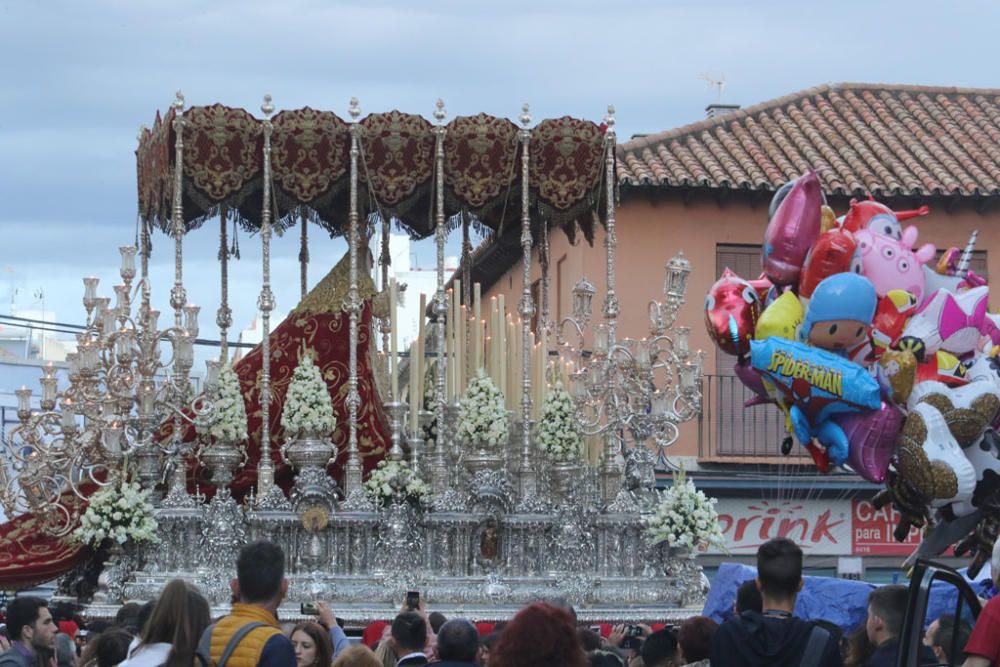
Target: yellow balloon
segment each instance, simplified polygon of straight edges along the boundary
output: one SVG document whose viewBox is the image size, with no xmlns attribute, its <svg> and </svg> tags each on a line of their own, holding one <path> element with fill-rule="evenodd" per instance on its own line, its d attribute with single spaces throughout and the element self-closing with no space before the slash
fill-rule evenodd
<svg viewBox="0 0 1000 667">
<path fill-rule="evenodd" d="M 803 308 L 799 300 L 791 291 L 784 293 L 765 309 L 758 319 L 755 331 L 755 339 L 762 340 L 775 336 L 790 340 L 796 340 L 796 330 L 803 320 L 804 314 Z"/>
</svg>

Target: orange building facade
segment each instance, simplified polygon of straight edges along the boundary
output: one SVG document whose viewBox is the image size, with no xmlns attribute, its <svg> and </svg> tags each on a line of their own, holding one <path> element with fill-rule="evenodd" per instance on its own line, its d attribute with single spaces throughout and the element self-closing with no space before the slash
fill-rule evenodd
<svg viewBox="0 0 1000 667">
<path fill-rule="evenodd" d="M 669 454 L 735 507 L 748 503 L 747 516 L 731 516 L 732 528 L 755 511 L 754 502 L 782 503 L 834 497 L 854 503 L 843 509 L 851 544 L 815 554 L 822 558 L 844 555 L 887 556 L 874 566 L 888 568 L 905 549 L 869 548 L 859 535 L 872 531 L 879 518 L 864 504 L 875 489 L 847 473 L 819 477 L 801 447 L 785 458 L 779 452 L 785 429 L 774 406 L 742 407 L 751 396 L 732 374 L 733 358 L 717 352 L 704 327 L 704 298 L 726 266 L 749 280 L 760 274 L 760 248 L 768 219 L 768 206 L 776 188 L 810 168 L 819 168 L 826 199 L 838 216 L 846 213 L 851 198 L 873 196 L 898 211 L 929 205 L 930 214 L 916 219 L 920 243 L 933 243 L 940 249 L 965 246 L 974 230 L 979 233 L 972 267 L 980 276 L 1000 276 L 1000 91 L 844 84 L 815 88 L 670 131 L 621 143 L 618 152 L 620 202 L 616 214 L 616 291 L 620 300 L 619 339 L 647 336 L 649 300 L 663 300 L 666 261 L 681 250 L 691 263 L 686 298 L 677 321 L 691 328 L 690 348 L 705 351 L 702 418 L 685 424 Z M 572 287 L 584 276 L 594 285 L 593 320 L 598 322 L 606 289 L 605 230 L 598 229 L 592 246 L 580 239 L 574 245 L 557 229 L 549 235 L 549 317 L 556 325 L 572 312 Z M 514 243 L 496 238 L 472 254 L 471 279 L 483 283 L 483 296 L 505 295 L 507 303 L 516 304 L 523 290 L 521 257 Z M 531 268 L 532 292 L 539 297 L 542 272 L 536 248 Z M 772 507 L 772 514 L 796 510 Z M 781 476 L 793 476 L 795 484 L 783 482 Z"/>
</svg>

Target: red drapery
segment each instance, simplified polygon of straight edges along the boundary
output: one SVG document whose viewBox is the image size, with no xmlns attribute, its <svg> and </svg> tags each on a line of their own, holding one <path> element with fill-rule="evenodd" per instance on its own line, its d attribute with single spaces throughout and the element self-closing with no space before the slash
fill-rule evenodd
<svg viewBox="0 0 1000 667">
<path fill-rule="evenodd" d="M 195 228 L 225 205 L 248 229 L 259 229 L 262 206 L 263 138 L 261 121 L 242 109 L 216 105 L 191 107 L 184 113 L 183 212 L 186 225 Z M 334 113 L 305 108 L 280 112 L 273 119 L 271 162 L 278 227 L 297 223 L 300 205 L 305 205 L 313 220 L 334 234 L 342 233 L 346 218 L 350 155 L 349 125 Z M 434 194 L 435 138 L 433 125 L 418 115 L 392 111 L 368 115 L 360 121 L 359 203 L 362 215 L 375 210 L 396 218 L 414 237 L 423 238 L 434 233 L 434 218 L 428 214 Z M 520 220 L 521 167 L 518 127 L 505 118 L 480 114 L 456 117 L 447 124 L 444 145 L 445 216 L 469 212 L 481 223 L 497 231 Z M 534 217 L 572 233 L 579 227 L 589 240 L 593 235 L 594 212 L 602 216 L 604 139 L 603 128 L 591 122 L 564 117 L 543 120 L 532 128 L 529 194 Z M 141 134 L 136 154 L 140 216 L 171 233 L 175 133 L 173 110 Z"/>
</svg>

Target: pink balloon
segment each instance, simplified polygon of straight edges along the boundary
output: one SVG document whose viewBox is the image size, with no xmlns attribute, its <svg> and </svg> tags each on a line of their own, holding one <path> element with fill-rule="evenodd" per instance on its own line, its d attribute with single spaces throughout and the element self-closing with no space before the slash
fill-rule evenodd
<svg viewBox="0 0 1000 667">
<path fill-rule="evenodd" d="M 797 285 L 808 252 L 819 236 L 821 225 L 822 192 L 816 171 L 810 171 L 797 179 L 788 194 L 782 201 L 771 218 L 766 229 L 762 257 L 763 271 L 776 286 Z"/>
<path fill-rule="evenodd" d="M 896 441 L 904 420 L 903 414 L 896 406 L 883 402 L 880 408 L 866 413 L 855 413 L 838 415 L 832 419 L 845 431 L 849 444 L 849 465 L 862 477 L 869 482 L 880 483 L 884 481 L 890 460 L 894 452 Z"/>
</svg>

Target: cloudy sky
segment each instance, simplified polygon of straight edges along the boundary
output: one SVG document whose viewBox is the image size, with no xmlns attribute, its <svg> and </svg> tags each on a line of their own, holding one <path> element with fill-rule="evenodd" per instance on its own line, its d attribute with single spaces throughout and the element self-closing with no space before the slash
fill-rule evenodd
<svg viewBox="0 0 1000 667">
<path fill-rule="evenodd" d="M 591 2 L 582 0 L 432 1 L 191 1 L 44 2 L 0 0 L 0 311 L 40 309 L 39 291 L 45 295 L 45 308 L 66 322 L 81 322 L 81 275 L 101 276 L 103 292 L 116 282 L 117 246 L 134 239 L 136 212 L 134 149 L 136 132 L 182 88 L 190 104 L 224 103 L 258 112 L 262 94 L 271 93 L 279 109 L 308 105 L 345 114 L 350 96 L 358 96 L 364 111 L 398 109 L 430 115 L 436 98 L 444 98 L 450 115 L 480 112 L 513 116 L 527 100 L 536 118 L 567 114 L 599 121 L 608 103 L 616 105 L 620 136 L 658 131 L 699 120 L 716 96 L 703 77 L 726 78 L 722 101 L 749 105 L 825 82 L 851 81 L 997 87 L 999 4 L 990 2 L 740 2 L 716 0 Z M 188 236 L 186 272 L 190 299 L 212 314 L 218 305 L 214 231 L 207 228 Z M 239 329 L 253 318 L 260 273 L 256 239 L 242 236 L 243 260 L 233 268 L 235 320 Z M 296 242 L 289 238 L 277 240 L 275 266 L 280 313 L 297 301 Z M 154 239 L 154 297 L 164 311 L 173 271 L 166 237 Z M 311 277 L 317 278 L 344 253 L 342 244 L 320 240 L 316 230 Z M 430 240 L 416 254 L 430 259 Z"/>
</svg>

